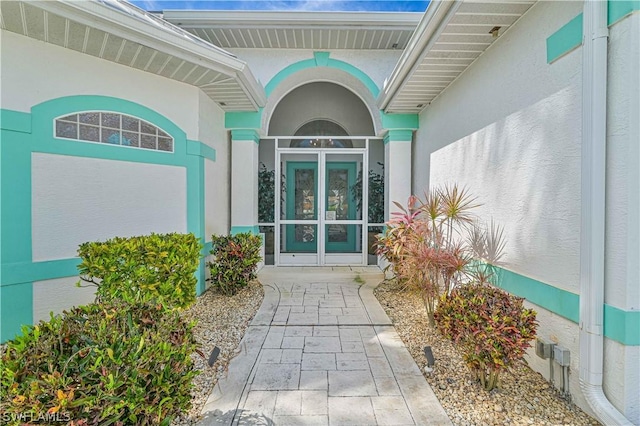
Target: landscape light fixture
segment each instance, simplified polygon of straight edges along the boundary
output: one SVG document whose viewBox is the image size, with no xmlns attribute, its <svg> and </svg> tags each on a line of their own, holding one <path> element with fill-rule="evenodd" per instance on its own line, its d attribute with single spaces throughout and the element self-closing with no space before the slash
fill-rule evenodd
<svg viewBox="0 0 640 426">
<path fill-rule="evenodd" d="M 220 353 L 220 349 L 216 346 L 215 346 L 212 351 L 209 358 L 208 363 L 209 366 L 212 367 L 217 359 Z"/>
<path fill-rule="evenodd" d="M 430 346 L 425 346 L 424 349 L 424 353 L 427 360 L 427 366 L 432 368 L 435 364 L 435 359 L 432 350 Z"/>
</svg>

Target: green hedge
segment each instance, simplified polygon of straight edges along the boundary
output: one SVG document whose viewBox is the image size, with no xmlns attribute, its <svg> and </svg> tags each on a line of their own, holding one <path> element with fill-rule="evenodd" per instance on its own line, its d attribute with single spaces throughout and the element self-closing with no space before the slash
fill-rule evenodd
<svg viewBox="0 0 640 426">
<path fill-rule="evenodd" d="M 143 300 L 154 299 L 170 307 L 187 307 L 195 301 L 197 280 L 195 273 L 198 267 L 202 246 L 193 234 L 172 234 L 155 234 L 126 238 L 118 237 L 102 242 L 88 242 L 79 246 L 78 254 L 82 261 L 78 268 L 82 280 L 97 285 L 97 301 L 105 301 L 117 298 L 129 300 Z"/>
<path fill-rule="evenodd" d="M 115 300 L 75 308 L 38 325 L 24 328 L 23 335 L 9 342 L 1 364 L 0 411 L 9 424 L 22 424 L 10 414 L 33 413 L 37 416 L 57 414 L 60 419 L 68 419 L 79 425 L 133 424 L 138 425 L 166 425 L 183 410 L 187 410 L 191 403 L 190 391 L 195 373 L 190 356 L 196 348 L 191 324 L 184 324 L 176 310 L 167 310 L 160 304 L 129 303 Z"/>
</svg>

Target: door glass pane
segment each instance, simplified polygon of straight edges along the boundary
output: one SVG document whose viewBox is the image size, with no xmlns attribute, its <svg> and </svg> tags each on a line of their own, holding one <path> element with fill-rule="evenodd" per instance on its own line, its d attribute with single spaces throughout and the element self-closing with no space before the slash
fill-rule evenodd
<svg viewBox="0 0 640 426">
<path fill-rule="evenodd" d="M 325 230 L 326 238 L 325 253 L 329 254 L 336 253 L 341 253 L 362 254 L 362 225 L 351 225 L 325 224 Z"/>
<path fill-rule="evenodd" d="M 280 226 L 280 253 L 317 253 L 318 248 L 317 229 L 317 225 L 313 224 L 289 224 Z"/>
<path fill-rule="evenodd" d="M 327 170 L 328 175 L 327 198 L 327 219 L 336 220 L 345 220 L 349 219 L 349 208 L 351 203 L 349 202 L 350 192 L 348 177 L 349 172 L 348 168 L 331 168 Z"/>
<path fill-rule="evenodd" d="M 294 219 L 299 220 L 307 220 L 315 218 L 316 206 L 316 201 L 315 197 L 316 193 L 315 184 L 315 169 L 297 168 L 294 171 L 295 175 L 294 180 L 295 202 L 295 214 Z"/>
</svg>

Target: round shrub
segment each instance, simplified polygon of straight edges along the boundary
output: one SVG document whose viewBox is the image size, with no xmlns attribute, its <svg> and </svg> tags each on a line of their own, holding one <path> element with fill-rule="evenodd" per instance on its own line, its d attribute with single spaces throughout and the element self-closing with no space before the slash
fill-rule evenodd
<svg viewBox="0 0 640 426">
<path fill-rule="evenodd" d="M 172 418 L 190 407 L 191 401 L 190 391 L 195 373 L 190 356 L 197 347 L 192 332 L 193 324 L 186 324 L 176 311 L 168 310 L 160 304 L 133 304 L 114 300 L 109 302 L 78 307 L 31 327 L 25 327 L 21 336 L 9 342 L 1 362 L 0 410 L 5 418 L 19 425 L 18 416 L 22 413 L 30 413 L 41 418 L 54 415 L 78 425 L 132 424 L 141 425 L 169 424 Z"/>
<path fill-rule="evenodd" d="M 242 288 L 247 286 L 250 281 L 256 278 L 257 266 L 261 259 L 260 251 L 262 242 L 261 236 L 248 233 L 240 233 L 233 235 L 212 235 L 211 261 L 206 263 L 210 271 L 212 285 L 225 295 L 233 295 Z"/>
<path fill-rule="evenodd" d="M 535 336 L 537 325 L 535 311 L 523 307 L 523 300 L 491 285 L 469 284 L 455 288 L 449 295 L 441 298 L 434 315 L 438 328 L 444 336 L 456 343 L 462 352 L 464 360 L 475 374 L 486 390 L 491 390 L 498 385 L 499 373 L 521 358 Z"/>
</svg>

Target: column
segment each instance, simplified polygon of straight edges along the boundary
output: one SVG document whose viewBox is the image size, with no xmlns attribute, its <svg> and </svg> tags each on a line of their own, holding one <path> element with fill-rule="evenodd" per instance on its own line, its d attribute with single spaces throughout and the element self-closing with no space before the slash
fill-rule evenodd
<svg viewBox="0 0 640 426">
<path fill-rule="evenodd" d="M 395 206 L 394 201 L 406 206 L 407 201 L 412 192 L 411 184 L 412 180 L 412 172 L 411 145 L 414 131 L 406 129 L 401 130 L 389 130 L 387 134 L 384 138 L 385 156 L 385 217 L 388 221 L 391 213 L 400 210 Z"/>
<path fill-rule="evenodd" d="M 258 146 L 260 137 L 257 131 L 252 129 L 248 130 L 238 129 L 231 131 L 231 155 L 232 159 L 231 170 L 231 235 L 243 232 L 251 232 L 259 235 L 258 220 Z"/>
</svg>

